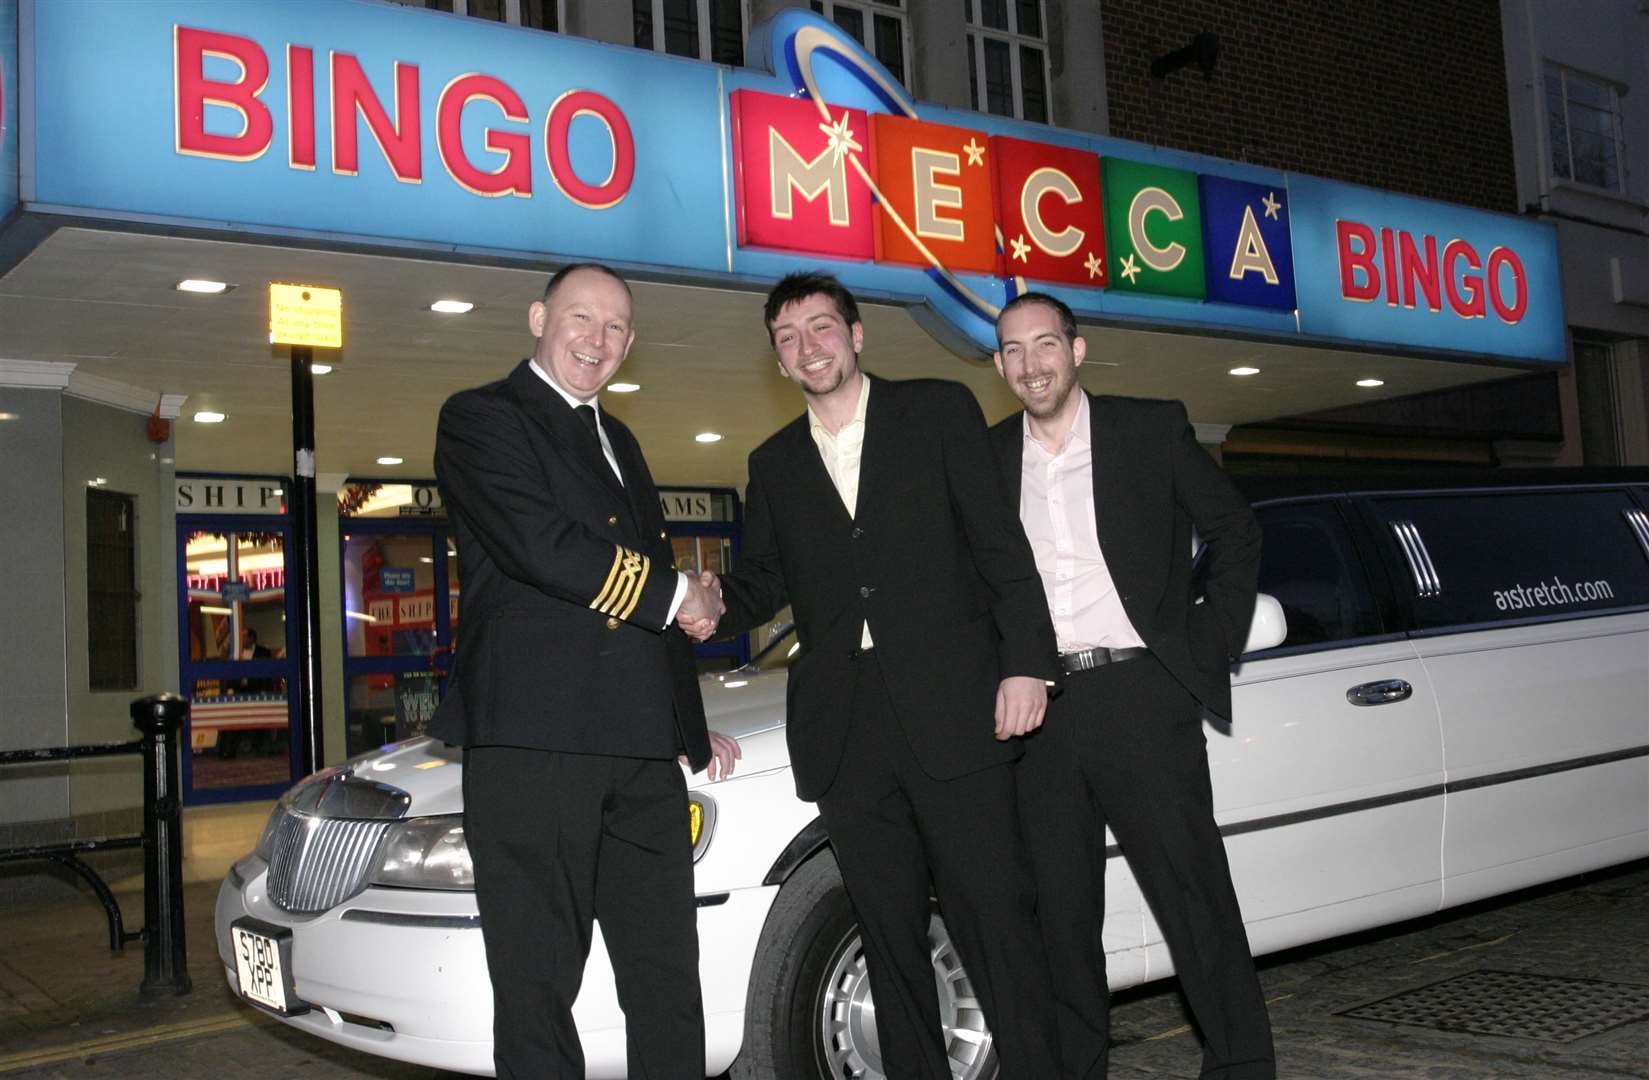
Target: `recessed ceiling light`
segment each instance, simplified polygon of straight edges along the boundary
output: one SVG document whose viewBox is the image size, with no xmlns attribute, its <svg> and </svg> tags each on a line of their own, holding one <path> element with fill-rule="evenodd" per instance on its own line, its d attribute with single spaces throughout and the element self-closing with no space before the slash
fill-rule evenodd
<svg viewBox="0 0 1649 1080">
<path fill-rule="evenodd" d="M 392 456 L 381 456 L 376 459 L 377 464 L 385 466 L 395 466 L 403 464 L 403 458 Z"/>
<path fill-rule="evenodd" d="M 194 422 L 205 424 L 212 424 L 221 423 L 226 419 L 225 414 L 213 411 L 198 411 L 193 415 Z"/>
<path fill-rule="evenodd" d="M 430 304 L 430 310 L 437 313 L 448 314 L 464 314 L 470 312 L 476 306 L 471 302 L 452 299 L 440 299 Z"/>
<path fill-rule="evenodd" d="M 107 478 L 102 477 L 98 477 L 88 482 L 88 486 L 97 487 L 105 485 L 108 483 Z"/>
<path fill-rule="evenodd" d="M 19 414 L 11 412 L 0 411 L 0 422 L 15 420 L 19 418 Z"/>
<path fill-rule="evenodd" d="M 178 282 L 173 288 L 178 291 L 202 294 L 222 294 L 234 287 L 225 282 L 203 279 L 185 279 Z"/>
<path fill-rule="evenodd" d="M 607 390 L 614 393 L 631 393 L 641 390 L 641 385 L 628 382 L 616 382 L 608 384 Z"/>
<path fill-rule="evenodd" d="M 722 440 L 723 436 L 721 434 L 713 432 L 703 432 L 695 435 L 695 441 L 702 443 L 714 443 Z"/>
<path fill-rule="evenodd" d="M 332 365 L 321 363 L 312 363 L 310 367 L 312 375 L 324 375 L 329 373 L 333 370 Z"/>
<path fill-rule="evenodd" d="M 1260 369 L 1252 366 L 1239 366 L 1229 370 L 1229 374 L 1235 376 L 1252 376 L 1260 373 Z"/>
<path fill-rule="evenodd" d="M 433 564 L 433 559 L 429 556 L 421 556 L 419 561 L 424 564 Z"/>
<path fill-rule="evenodd" d="M 1384 380 L 1376 378 L 1365 378 L 1356 381 L 1355 385 L 1362 388 L 1370 388 L 1379 387 L 1384 385 Z"/>
</svg>

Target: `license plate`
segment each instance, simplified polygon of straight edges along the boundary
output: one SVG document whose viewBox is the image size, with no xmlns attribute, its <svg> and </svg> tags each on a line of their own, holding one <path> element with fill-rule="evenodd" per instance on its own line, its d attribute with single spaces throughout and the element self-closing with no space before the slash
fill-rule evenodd
<svg viewBox="0 0 1649 1080">
<path fill-rule="evenodd" d="M 247 917 L 232 922 L 231 929 L 239 989 L 246 999 L 260 1006 L 288 1015 L 308 1011 L 308 1005 L 299 1000 L 294 991 L 291 972 L 292 938 L 290 929 L 280 929 Z"/>
</svg>

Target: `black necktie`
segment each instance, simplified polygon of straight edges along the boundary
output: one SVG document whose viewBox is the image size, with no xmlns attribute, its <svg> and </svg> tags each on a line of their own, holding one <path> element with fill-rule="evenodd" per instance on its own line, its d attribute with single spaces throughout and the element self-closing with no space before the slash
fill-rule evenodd
<svg viewBox="0 0 1649 1080">
<path fill-rule="evenodd" d="M 574 407 L 574 411 L 582 420 L 599 447 L 601 442 L 599 433 L 598 420 L 595 408 L 588 404 L 582 404 Z"/>
</svg>

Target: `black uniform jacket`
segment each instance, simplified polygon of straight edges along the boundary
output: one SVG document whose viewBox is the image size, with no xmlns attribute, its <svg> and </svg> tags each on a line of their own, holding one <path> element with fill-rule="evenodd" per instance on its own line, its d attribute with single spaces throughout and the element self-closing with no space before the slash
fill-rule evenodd
<svg viewBox="0 0 1649 1080">
<path fill-rule="evenodd" d="M 1247 502 L 1195 438 L 1182 403 L 1089 394 L 1095 514 L 1100 547 L 1130 622 L 1163 664 L 1211 713 L 1230 718 L 1230 665 L 1246 642 L 1256 594 L 1260 555 L 1260 529 Z M 1022 488 L 1023 412 L 998 423 L 990 432 L 1004 484 L 1016 509 Z M 1203 602 L 1193 595 L 1192 527 L 1209 548 Z"/>
<path fill-rule="evenodd" d="M 605 412 L 601 420 L 625 478 L 620 485 L 593 436 L 563 398 L 523 362 L 503 381 L 457 393 L 440 410 L 435 457 L 435 473 L 456 531 L 461 578 L 461 629 L 452 682 L 432 724 L 431 733 L 451 743 L 655 758 L 686 752 L 695 770 L 710 758 L 705 721 L 690 642 L 675 626 L 662 631 L 678 581 L 657 492 L 638 445 L 628 428 Z"/>
<path fill-rule="evenodd" d="M 1057 668 L 1051 624 L 1028 543 L 994 471 L 981 410 L 971 393 L 960 384 L 930 380 L 892 382 L 872 377 L 855 518 L 850 518 L 812 438 L 806 412 L 750 454 L 743 546 L 734 573 L 723 579 L 724 633 L 743 632 L 791 602 L 802 650 L 789 667 L 787 733 L 798 794 L 810 800 L 827 791 L 847 753 L 852 659 L 866 619 L 900 724 L 922 768 L 937 780 L 954 778 L 1018 756 L 1019 741 L 997 742 L 993 733 L 997 683 L 1008 674 L 1054 679 Z"/>
</svg>

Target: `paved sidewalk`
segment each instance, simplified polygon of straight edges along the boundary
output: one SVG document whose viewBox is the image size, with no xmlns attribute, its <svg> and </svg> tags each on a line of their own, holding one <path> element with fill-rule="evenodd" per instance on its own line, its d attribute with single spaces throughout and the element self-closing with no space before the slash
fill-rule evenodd
<svg viewBox="0 0 1649 1080">
<path fill-rule="evenodd" d="M 1642 861 L 1399 925 L 1261 959 L 1261 979 L 1273 1023 L 1281 1077 L 1294 1080 L 1614 1080 L 1649 1077 L 1649 863 Z M 1510 972 L 1552 977 L 1525 981 L 1548 987 L 1486 1009 L 1523 1036 L 1489 1035 L 1343 1016 L 1340 1012 L 1449 979 L 1484 972 Z M 1114 1014 L 1111 1078 L 1196 1078 L 1200 1056 L 1178 993 L 1155 983 L 1120 995 Z M 1578 987 L 1568 980 L 1595 980 L 1629 987 L 1639 1019 L 1565 1044 L 1544 1039 L 1533 1019 L 1538 1013 L 1562 1008 Z M 1572 1009 L 1583 1022 L 1589 1010 Z M 1465 1002 L 1485 1005 L 1481 994 Z"/>
</svg>

